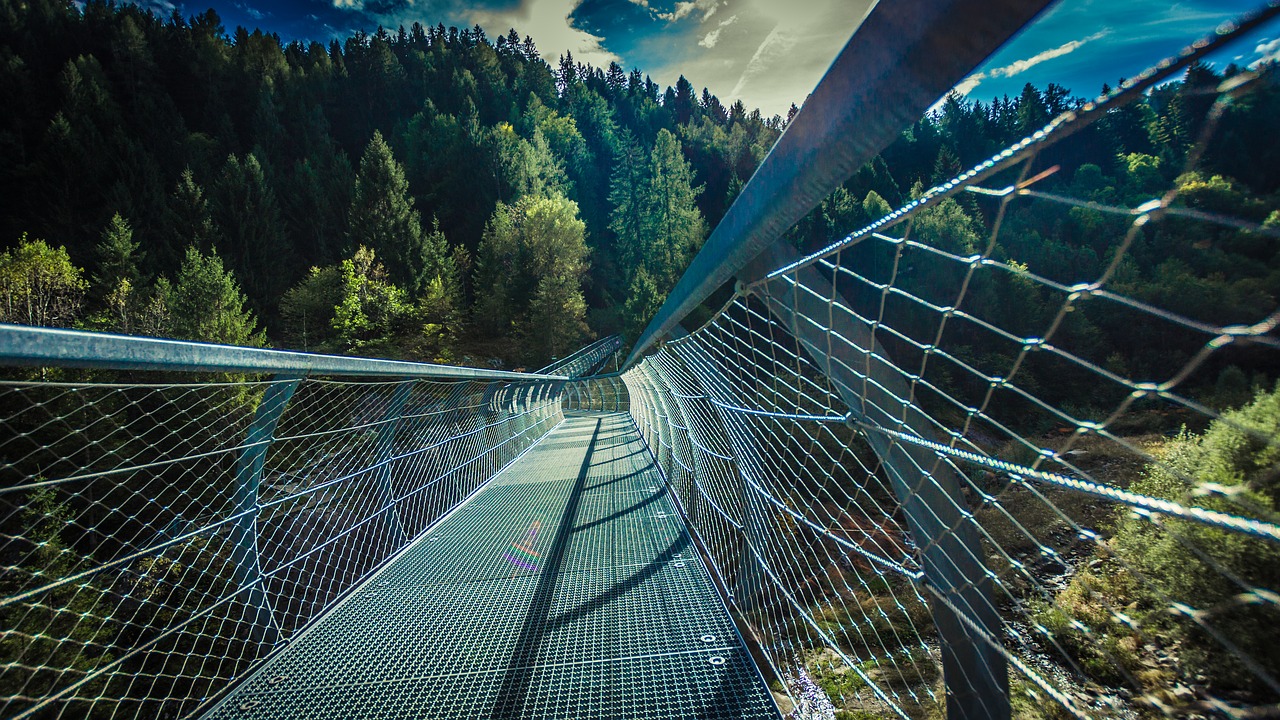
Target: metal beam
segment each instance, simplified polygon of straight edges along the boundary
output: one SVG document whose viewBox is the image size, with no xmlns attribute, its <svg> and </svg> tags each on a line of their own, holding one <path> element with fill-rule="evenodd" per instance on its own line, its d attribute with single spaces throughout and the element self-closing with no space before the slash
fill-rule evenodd
<svg viewBox="0 0 1280 720">
<path fill-rule="evenodd" d="M 258 544 L 257 522 L 260 511 L 259 493 L 267 452 L 273 440 L 279 421 L 301 378 L 297 377 L 279 376 L 265 391 L 245 438 L 244 449 L 238 461 L 234 499 L 235 510 L 240 516 L 232 528 L 232 560 L 237 583 L 245 597 L 245 604 L 254 616 L 251 634 L 254 640 L 270 646 L 275 645 L 279 638 L 279 626 L 275 619 L 263 581 Z"/>
<path fill-rule="evenodd" d="M 864 437 L 884 464 L 885 474 L 902 508 L 915 544 L 920 548 L 925 580 L 937 595 L 930 606 L 940 639 L 949 720 L 1006 720 L 1010 717 L 1007 659 L 986 638 L 1003 638 L 1002 624 L 975 521 L 962 492 L 963 482 L 955 468 L 929 449 L 894 441 L 887 435 L 865 431 Z M 935 434 L 930 418 L 909 400 L 912 396 L 906 379 L 876 338 L 872 327 L 849 312 L 832 313 L 832 305 L 844 301 L 827 279 L 812 266 L 806 266 L 752 288 L 783 327 L 792 333 L 799 346 L 825 375 L 858 422 L 932 439 Z M 793 259 L 776 247 L 761 263 L 774 265 Z M 981 631 L 972 631 L 961 615 Z M 838 344 L 831 341 L 832 334 L 844 339 Z"/>
<path fill-rule="evenodd" d="M 530 381 L 563 380 L 564 376 L 508 372 L 390 360 L 328 355 L 80 331 L 0 324 L 0 364 L 8 365 L 158 371 L 256 373 L 299 376 L 320 375 L 342 376 Z"/>
<path fill-rule="evenodd" d="M 868 14 L 702 248 L 636 344 L 625 365 L 630 366 L 715 291 L 736 276 L 841 183 L 893 141 L 901 131 L 919 119 L 927 109 L 1053 1 L 1049 0 L 895 0 L 878 3 Z M 738 277 L 744 282 L 754 282 L 759 277 Z"/>
</svg>

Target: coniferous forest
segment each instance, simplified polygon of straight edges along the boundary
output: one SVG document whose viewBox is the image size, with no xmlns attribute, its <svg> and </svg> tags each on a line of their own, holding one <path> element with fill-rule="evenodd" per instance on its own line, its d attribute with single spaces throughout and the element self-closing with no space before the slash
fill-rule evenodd
<svg viewBox="0 0 1280 720">
<path fill-rule="evenodd" d="M 638 69 L 590 67 L 567 55 L 549 65 L 529 35 L 416 24 L 322 43 L 288 42 L 258 30 L 225 27 L 215 12 L 161 17 L 128 3 L 0 0 L 0 322 L 503 368 L 537 368 L 607 334 L 635 340 L 790 120 L 724 101 L 684 79 L 664 88 Z M 914 215 L 911 238 L 947 260 L 899 262 L 891 243 L 851 245 L 837 261 L 870 279 L 845 299 L 868 318 L 889 307 L 901 337 L 881 341 L 899 361 L 943 339 L 955 364 L 929 363 L 917 402 L 944 425 L 970 427 L 955 398 L 973 398 L 1020 437 L 1051 446 L 1067 421 L 1102 421 L 1132 393 L 1125 381 L 1165 383 L 1204 350 L 1207 335 L 1189 325 L 1261 327 L 1273 336 L 1280 285 L 1280 143 L 1273 142 L 1280 101 L 1274 65 L 1263 65 L 1250 93 L 1232 99 L 1200 143 L 1218 89 L 1243 68 L 1196 63 L 1183 76 L 1117 108 L 1036 159 L 1037 191 L 1071 201 L 1011 203 L 996 233 L 997 202 L 965 192 Z M 1100 89 L 1026 85 L 1018 96 L 976 101 L 953 93 L 827 198 L 787 236 L 801 250 L 818 248 L 877 219 L 1041 128 Z M 1269 514 L 1280 504 L 1274 445 L 1248 446 L 1230 423 L 1278 432 L 1280 405 L 1272 356 L 1243 343 L 1215 352 L 1176 388 L 1230 422 L 1142 401 L 1106 429 L 1143 445 L 1223 487 L 1241 486 Z M 1080 617 L 1099 629 L 1112 620 L 1088 600 L 1095 592 L 1124 598 L 1204 682 L 1253 703 L 1275 699 L 1195 631 L 1172 627 L 1166 608 L 1108 560 L 1080 553 L 1089 569 L 1063 581 L 1056 605 L 1027 606 L 1072 660 L 1106 683 L 1167 686 L 1173 670 L 1123 626 L 1081 634 Z M 1161 592 L 1211 605 L 1233 597 L 1236 588 L 1180 547 L 1152 542 L 1146 526 L 1091 501 L 1065 507 L 1084 524 L 1111 528 L 1115 543 Z M 6 536 L 29 539 L 39 550 L 6 563 L 33 576 L 68 574 L 62 526 L 94 498 L 42 487 L 7 517 Z M 1113 462 L 1100 451 L 1080 465 L 1103 481 L 1174 501 L 1187 489 L 1155 464 Z M 1016 381 L 1038 404 L 986 392 L 1052 324 L 1058 341 L 1090 366 L 1027 359 Z M 9 429 L 38 448 L 8 467 L 12 478 L 37 478 L 60 448 L 62 425 L 20 417 Z M 1231 643 L 1270 668 L 1280 664 L 1274 630 L 1248 610 L 1222 626 Z M 1275 548 L 1259 558 L 1208 533 L 1203 542 L 1240 558 L 1256 588 L 1280 586 Z M 975 422 L 972 440 L 996 457 L 1026 465 L 1041 461 L 1029 448 Z M 965 310 L 1016 341 L 999 347 L 985 328 L 953 322 L 938 341 L 938 313 L 959 295 L 966 287 Z M 66 636 L 91 645 L 114 626 L 75 626 L 93 600 L 67 588 Z M 1106 289 L 1132 305 L 1078 303 L 1067 317 L 1061 295 L 1105 275 Z M 1137 229 L 1128 211 L 1172 191 L 1183 214 Z M 984 253 L 1013 271 L 968 279 L 962 262 Z M 1017 532 L 985 518 L 996 545 L 1034 553 Z M 123 520 L 108 518 L 76 542 L 84 557 Z M 14 615 L 7 623 L 34 638 L 48 637 L 41 618 Z M 81 433 L 96 453 L 116 427 L 105 421 Z M 106 657 L 50 654 L 49 667 L 102 663 Z M 1033 531 L 1058 526 L 1005 499 Z M 851 676 L 814 676 L 832 698 Z M 248 418 L 248 396 L 226 401 L 228 417 Z M 128 428 L 140 437 L 166 421 L 161 414 Z M 168 451 L 159 447 L 137 452 L 139 463 Z"/>
<path fill-rule="evenodd" d="M 481 28 L 403 27 L 328 43 L 287 43 L 263 31 L 225 28 L 214 11 L 165 18 L 131 5 L 89 1 L 81 10 L 62 0 L 0 0 L 0 197 L 0 236 L 10 251 L 0 259 L 0 311 L 5 321 L 79 327 L 210 341 L 490 365 L 535 366 L 607 333 L 635 338 L 787 123 L 723 101 L 683 79 L 664 89 L 637 69 L 585 67 L 566 54 L 554 68 L 540 58 L 535 39 L 516 31 L 491 39 Z M 1073 144 L 1053 182 L 1083 199 L 1124 205 L 1178 182 L 1189 205 L 1269 219 L 1280 184 L 1280 160 L 1247 145 L 1273 115 L 1278 96 L 1270 87 L 1232 108 L 1195 174 L 1178 175 L 1213 96 L 1199 91 L 1239 69 L 1196 65 L 1186 78 L 1110 114 Z M 1024 136 L 1080 102 L 1061 86 L 1026 86 L 1018 97 L 978 103 L 954 95 L 917 123 L 791 231 L 798 246 L 811 247 L 855 229 Z M 1215 290 L 1227 316 L 1248 316 L 1278 285 L 1269 242 L 1245 237 L 1195 248 L 1173 236 L 1135 253 L 1124 282 L 1140 297 L 1195 317 L 1195 308 L 1176 307 Z M 1016 243 L 1002 252 L 1044 274 L 1064 265 L 1086 274 L 1106 262 L 1106 249 L 1090 243 L 1107 220 L 1085 209 L 1014 217 Z M 944 246 L 984 234 L 990 209 L 965 197 L 934 210 Z"/>
</svg>

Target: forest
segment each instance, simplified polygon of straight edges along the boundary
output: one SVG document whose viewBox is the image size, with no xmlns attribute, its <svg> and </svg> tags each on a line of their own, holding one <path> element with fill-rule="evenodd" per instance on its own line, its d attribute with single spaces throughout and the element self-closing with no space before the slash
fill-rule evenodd
<svg viewBox="0 0 1280 720">
<path fill-rule="evenodd" d="M 127 3 L 0 0 L 0 322 L 503 368 L 535 368 L 614 332 L 633 342 L 797 110 L 770 118 L 681 79 L 664 89 L 638 69 L 590 67 L 566 55 L 550 65 L 527 34 L 418 24 L 322 43 L 288 42 L 261 30 L 225 27 L 215 11 L 162 17 Z M 1222 109 L 1213 132 L 1200 139 L 1222 85 L 1247 69 L 1196 63 L 1182 77 L 1118 108 L 1036 159 L 1037 189 L 1073 202 L 1024 201 L 996 223 L 998 203 L 963 192 L 915 216 L 911 238 L 952 257 L 943 263 L 918 252 L 899 270 L 892 243 L 861 243 L 843 253 L 840 264 L 942 308 L 967 281 L 952 260 L 985 253 L 1019 271 L 1007 277 L 987 272 L 969 284 L 965 310 L 1013 337 L 1034 338 L 1055 320 L 1064 288 L 1109 274 L 1107 290 L 1174 316 L 1215 326 L 1262 323 L 1280 296 L 1280 144 L 1269 141 L 1280 106 L 1273 65 L 1260 66 L 1261 80 Z M 839 187 L 789 233 L 795 247 L 812 251 L 872 222 L 1082 105 L 1093 89 L 1026 85 L 1018 96 L 982 101 L 951 94 Z M 1079 421 L 1103 421 L 1131 389 L 1113 378 L 1159 382 L 1174 376 L 1205 346 L 1205 333 L 1140 309 L 1084 302 L 1063 321 L 1054 340 L 1093 366 L 1065 366 L 1032 356 L 1016 380 L 1041 406 L 995 392 L 986 412 L 1036 443 L 1065 423 L 1047 407 Z M 1111 557 L 1081 555 L 1089 567 L 1064 586 L 1056 604 L 1031 609 L 1077 663 L 1110 685 L 1136 674 L 1153 687 L 1169 684 L 1173 672 L 1157 664 L 1123 626 L 1080 635 L 1077 620 L 1102 628 L 1109 620 L 1087 600 L 1095 592 L 1133 597 L 1133 613 L 1185 648 L 1187 667 L 1251 702 L 1271 695 L 1241 684 L 1236 660 L 1222 661 L 1194 628 L 1160 630 L 1166 608 L 1112 567 Z M 1277 503 L 1275 460 L 1209 413 L 1168 413 L 1140 403 L 1109 431 L 1147 439 L 1188 475 L 1211 466 L 1222 487 L 1245 486 L 1270 513 Z M 1275 433 L 1278 395 L 1272 355 L 1243 343 L 1214 353 L 1177 390 L 1234 422 Z M 1153 540 L 1146 526 L 1093 503 L 1066 510 L 1111 533 L 1159 588 L 1209 604 L 1230 596 L 1234 586 L 1207 572 L 1188 573 L 1188 552 Z M 38 547 L 23 559 L 5 560 L 34 576 L 68 574 L 65 527 L 92 502 L 74 493 L 40 489 L 6 517 L 5 534 Z M 958 427 L 967 419 L 950 399 L 981 403 L 988 385 L 934 361 L 918 402 L 943 423 Z M 1024 348 L 992 341 L 990 329 L 953 322 L 945 339 L 951 357 L 987 374 L 1003 372 Z M 8 467 L 9 479 L 37 477 L 60 450 L 62 428 L 16 413 L 9 429 L 38 448 Z M 1172 189 L 1186 214 L 1134 232 L 1122 261 L 1107 269 L 1133 218 L 1099 208 L 1136 208 Z M 1181 480 L 1141 464 L 1097 471 L 1098 478 L 1157 497 L 1182 498 Z M 165 417 L 136 424 L 141 405 L 112 409 L 84 432 L 93 453 L 114 453 L 106 439 L 121 426 L 142 438 Z M 1274 638 L 1249 609 L 1224 627 L 1232 641 L 1266 664 L 1280 663 Z M 885 306 L 904 338 L 932 339 L 938 313 L 890 300 Z M 1211 533 L 1202 536 L 1229 567 L 1252 552 Z M 101 642 L 112 626 L 88 630 L 71 615 L 61 633 L 87 645 Z M 90 558 L 96 533 L 117 522 L 90 515 L 76 551 Z M 882 295 L 842 286 L 851 307 L 878 313 Z M 1259 587 L 1275 588 L 1274 561 L 1240 571 Z M 243 421 L 256 399 L 238 397 L 210 404 Z M 993 456 L 1029 465 L 1037 456 L 1015 445 L 988 448 Z M 94 596 L 69 591 L 62 602 L 83 617 Z M 105 661 L 50 648 L 54 665 Z M 910 364 L 920 348 L 888 339 L 893 357 Z M 137 448 L 138 463 L 163 457 L 167 447 Z M 65 418 L 79 399 L 60 397 L 49 405 Z M 835 677 L 817 677 L 832 698 L 843 694 Z M 6 627 L 39 620 L 13 616 Z"/>
<path fill-rule="evenodd" d="M 328 43 L 287 43 L 261 30 L 226 29 L 214 11 L 164 18 L 129 4 L 0 1 L 0 97 L 10 109 L 0 121 L 0 236 L 10 249 L 0 260 L 0 320 L 212 341 L 508 367 L 542 364 L 604 334 L 635 338 L 787 123 L 680 81 L 663 89 L 638 69 L 589 67 L 563 55 L 555 68 L 541 59 L 534 39 L 516 31 L 491 39 L 481 28 L 403 27 Z M 1200 91 L 1241 69 L 1200 66 L 1141 101 L 1113 111 L 1052 160 L 1061 168 L 1047 185 L 1089 200 L 1120 205 L 1139 202 L 1177 181 L 1186 204 L 1269 220 L 1280 181 L 1275 148 L 1248 147 L 1274 111 L 1278 95 L 1269 87 L 1233 107 L 1196 172 L 1180 178 L 1180 167 L 1214 98 Z M 790 233 L 800 248 L 819 246 L 865 224 L 1037 129 L 1083 100 L 1053 84 L 986 103 L 952 95 L 844 184 Z M 1221 315 L 1244 319 L 1278 284 L 1267 241 L 1242 236 L 1192 247 L 1174 233 L 1135 253 L 1123 276 L 1136 294 L 1193 317 L 1210 290 L 1226 301 Z M 1066 267 L 1083 276 L 1104 263 L 1106 218 L 1085 209 L 1039 213 L 1023 213 L 1001 253 L 1042 274 Z M 991 224 L 990 209 L 967 195 L 933 211 L 940 245 L 962 245 Z"/>
</svg>

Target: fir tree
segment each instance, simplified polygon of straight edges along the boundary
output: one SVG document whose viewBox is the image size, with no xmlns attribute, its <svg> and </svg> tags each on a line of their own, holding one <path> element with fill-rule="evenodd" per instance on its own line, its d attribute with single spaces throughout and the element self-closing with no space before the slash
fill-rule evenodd
<svg viewBox="0 0 1280 720">
<path fill-rule="evenodd" d="M 169 291 L 170 327 L 174 336 L 183 339 L 234 345 L 265 346 L 265 334 L 258 329 L 257 319 L 247 307 L 247 300 L 231 272 L 226 269 L 216 251 L 206 256 L 193 246 L 188 249 L 176 279 Z"/>
<path fill-rule="evenodd" d="M 664 129 L 659 131 L 651 154 L 646 203 L 648 210 L 644 219 L 644 256 L 647 269 L 660 286 L 669 289 L 679 277 L 692 253 L 700 247 L 706 232 L 706 225 L 695 202 L 703 187 L 694 187 L 692 169 L 683 156 L 680 143 L 673 134 Z"/>
<path fill-rule="evenodd" d="M 430 278 L 430 269 L 442 267 L 444 259 L 424 242 L 420 216 L 414 205 L 403 168 L 396 160 L 380 132 L 375 131 L 361 160 L 349 215 L 348 242 L 354 246 L 366 246 L 389 264 L 391 281 L 416 296 Z"/>
</svg>

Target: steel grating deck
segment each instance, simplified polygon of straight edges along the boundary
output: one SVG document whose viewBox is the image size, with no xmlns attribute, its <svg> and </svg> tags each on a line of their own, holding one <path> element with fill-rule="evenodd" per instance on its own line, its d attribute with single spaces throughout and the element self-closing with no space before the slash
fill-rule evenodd
<svg viewBox="0 0 1280 720">
<path fill-rule="evenodd" d="M 206 714 L 206 720 L 494 718 L 778 718 L 777 710 L 716 592 L 630 418 L 622 414 L 578 414 L 569 418 L 459 509 L 435 527 L 248 678 Z"/>
</svg>

